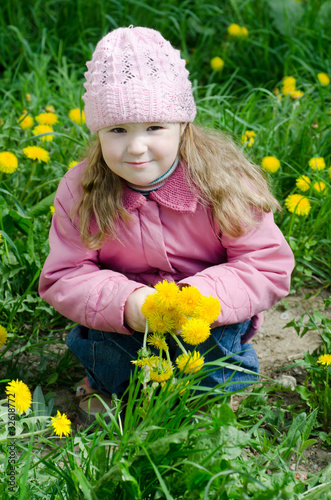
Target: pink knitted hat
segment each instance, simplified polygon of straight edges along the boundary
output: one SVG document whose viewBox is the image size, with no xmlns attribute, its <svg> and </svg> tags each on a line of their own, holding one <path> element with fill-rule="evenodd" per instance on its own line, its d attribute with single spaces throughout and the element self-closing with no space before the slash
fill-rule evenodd
<svg viewBox="0 0 331 500">
<path fill-rule="evenodd" d="M 87 92 L 82 97 L 85 103 L 85 117 L 88 128 L 95 133 L 105 127 L 117 124 L 147 122 L 192 122 L 196 114 L 196 109 L 192 93 L 191 83 L 188 78 L 189 73 L 185 67 L 185 62 L 180 56 L 180 52 L 172 47 L 170 42 L 166 41 L 159 32 L 152 29 L 141 27 L 130 27 L 128 28 L 119 28 L 111 32 L 99 41 L 93 54 L 92 61 L 87 62 L 86 82 L 84 86 Z"/>
</svg>

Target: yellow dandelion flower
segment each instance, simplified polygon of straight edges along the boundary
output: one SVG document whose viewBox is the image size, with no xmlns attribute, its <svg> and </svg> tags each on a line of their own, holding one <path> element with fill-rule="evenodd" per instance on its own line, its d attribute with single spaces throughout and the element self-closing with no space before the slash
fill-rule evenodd
<svg viewBox="0 0 331 500">
<path fill-rule="evenodd" d="M 272 156 L 268 156 L 263 158 L 261 164 L 264 170 L 265 170 L 271 173 L 274 173 L 278 171 L 280 167 L 280 162 L 276 157 Z"/>
<path fill-rule="evenodd" d="M 194 312 L 194 316 L 202 319 L 210 324 L 212 324 L 217 319 L 220 314 L 221 310 L 221 305 L 218 299 L 214 297 L 205 297 L 203 296 L 199 304 Z"/>
<path fill-rule="evenodd" d="M 325 73 L 322 72 L 317 74 L 317 77 L 321 85 L 326 86 L 330 84 L 330 77 Z"/>
<path fill-rule="evenodd" d="M 296 179 L 296 184 L 297 188 L 304 192 L 310 189 L 311 181 L 309 177 L 305 175 L 303 175 Z"/>
<path fill-rule="evenodd" d="M 27 130 L 33 127 L 34 123 L 34 121 L 33 117 L 27 114 L 22 114 L 18 120 L 19 125 L 23 130 Z"/>
<path fill-rule="evenodd" d="M 18 380 L 13 380 L 7 385 L 6 389 L 7 399 L 9 403 L 15 407 L 15 411 L 19 414 L 25 413 L 29 409 L 31 405 L 32 398 L 30 390 L 27 385 L 23 382 Z"/>
<path fill-rule="evenodd" d="M 224 61 L 221 57 L 215 56 L 217 57 L 213 57 L 210 62 L 210 67 L 211 65 L 212 70 L 216 71 L 220 71 L 223 69 L 224 65 Z"/>
<path fill-rule="evenodd" d="M 50 211 L 52 215 L 55 213 L 55 208 L 52 204 L 50 207 Z"/>
<path fill-rule="evenodd" d="M 308 199 L 302 195 L 297 194 L 293 194 L 288 196 L 285 201 L 285 205 L 288 210 L 289 211 L 296 214 L 300 216 L 304 216 L 309 214 L 311 207 L 310 203 Z"/>
<path fill-rule="evenodd" d="M 34 160 L 42 161 L 46 164 L 49 160 L 49 155 L 48 151 L 40 147 L 36 146 L 28 146 L 22 150 L 24 155 L 28 158 Z"/>
<path fill-rule="evenodd" d="M 38 125 L 33 129 L 32 133 L 37 136 L 37 135 L 44 134 L 48 134 L 51 132 L 53 132 L 53 128 L 51 126 L 47 125 Z M 45 142 L 47 141 L 48 142 L 53 140 L 54 139 L 54 135 L 43 135 L 45 136 L 41 136 L 40 139 Z"/>
<path fill-rule="evenodd" d="M 199 304 L 201 300 L 202 296 L 198 289 L 192 285 L 187 287 L 183 287 L 178 297 L 178 307 L 182 313 L 188 316 L 192 316 L 195 309 Z"/>
<path fill-rule="evenodd" d="M 31 94 L 30 93 L 26 93 L 26 95 L 25 96 L 27 101 L 31 101 Z"/>
<path fill-rule="evenodd" d="M 175 389 L 179 390 L 179 395 L 182 396 L 187 391 L 187 387 L 190 383 L 190 381 L 186 381 L 188 382 L 180 382 L 174 385 Z"/>
<path fill-rule="evenodd" d="M 171 376 L 173 372 L 173 368 L 171 364 L 168 363 L 168 361 L 164 359 L 160 360 L 158 359 L 157 364 L 155 361 L 155 366 L 150 367 L 150 380 L 155 382 L 162 383 L 163 383 L 170 379 Z"/>
<path fill-rule="evenodd" d="M 243 26 L 241 26 L 240 29 L 240 37 L 243 38 L 247 38 L 249 34 L 249 32 L 247 28 Z"/>
<path fill-rule="evenodd" d="M 313 184 L 313 189 L 320 193 L 322 193 L 324 192 L 326 188 L 326 184 L 322 181 L 318 181 Z"/>
<path fill-rule="evenodd" d="M 61 415 L 60 411 L 57 411 L 57 413 L 56 417 L 51 417 L 52 422 L 52 426 L 54 430 L 54 433 L 62 438 L 62 435 L 69 436 L 69 435 L 71 431 L 71 423 L 65 413 Z"/>
<path fill-rule="evenodd" d="M 0 152 L 0 172 L 8 173 L 9 174 L 13 173 L 17 170 L 18 166 L 18 161 L 16 156 L 12 153 L 8 151 L 2 151 L 4 152 Z"/>
<path fill-rule="evenodd" d="M 233 23 L 229 25 L 227 29 L 228 34 L 233 37 L 240 37 L 242 32 L 240 25 L 236 24 L 237 23 Z"/>
<path fill-rule="evenodd" d="M 83 109 L 82 112 L 79 108 L 75 108 L 70 110 L 68 116 L 70 120 L 71 120 L 78 125 L 81 125 L 86 123 L 85 120 L 85 113 Z"/>
<path fill-rule="evenodd" d="M 175 324 L 175 323 L 174 319 L 165 314 L 162 314 L 157 312 L 155 313 L 149 317 L 149 325 L 151 329 L 154 333 L 164 334 L 174 330 Z"/>
<path fill-rule="evenodd" d="M 53 105 L 49 105 L 46 107 L 46 111 L 50 113 L 55 113 L 55 109 Z"/>
<path fill-rule="evenodd" d="M 316 171 L 316 170 L 320 171 L 325 169 L 326 167 L 325 161 L 323 157 L 314 157 L 310 159 L 308 163 L 312 170 Z"/>
<path fill-rule="evenodd" d="M 146 298 L 142 306 L 141 311 L 144 316 L 148 319 L 158 311 L 158 307 L 156 302 L 155 297 L 156 294 L 151 294 L 146 297 Z"/>
<path fill-rule="evenodd" d="M 73 167 L 78 164 L 78 161 L 72 160 L 74 161 L 69 162 L 68 166 L 68 170 L 72 168 Z"/>
<path fill-rule="evenodd" d="M 185 342 L 191 345 L 197 345 L 204 342 L 210 335 L 210 328 L 208 323 L 202 319 L 198 318 L 192 318 L 182 327 L 181 335 Z"/>
<path fill-rule="evenodd" d="M 174 330 L 181 330 L 184 325 L 188 320 L 187 316 L 179 311 L 178 310 L 177 314 L 174 314 L 173 317 L 175 323 Z"/>
<path fill-rule="evenodd" d="M 320 355 L 317 361 L 317 363 L 318 363 L 322 364 L 326 366 L 330 366 L 331 364 L 331 354 L 322 354 L 324 355 Z"/>
<path fill-rule="evenodd" d="M 177 301 L 177 297 L 179 293 L 179 289 L 174 282 L 168 282 L 165 280 L 158 283 L 155 287 L 158 293 L 156 299 L 157 303 L 166 307 L 170 309 L 175 306 Z"/>
<path fill-rule="evenodd" d="M 58 123 L 58 116 L 53 112 L 48 112 L 44 113 L 41 113 L 35 117 L 35 120 L 41 125 L 47 125 L 52 126 Z"/>
<path fill-rule="evenodd" d="M 295 78 L 290 76 L 291 77 L 284 77 L 283 81 L 282 82 L 282 93 L 285 95 L 289 94 L 291 92 L 295 91 L 296 87 L 296 80 Z"/>
<path fill-rule="evenodd" d="M 140 367 L 146 366 L 151 367 L 156 366 L 157 363 L 159 359 L 159 357 L 154 355 L 153 356 L 149 356 L 145 357 L 135 360 L 131 361 L 131 363 Z"/>
<path fill-rule="evenodd" d="M 187 374 L 194 373 L 198 372 L 203 366 L 204 362 L 204 357 L 200 355 L 200 353 L 196 351 L 192 353 L 190 351 L 186 354 L 184 353 L 177 357 L 176 362 L 177 365 L 179 369 L 180 370 Z"/>
<path fill-rule="evenodd" d="M 6 344 L 7 340 L 7 332 L 5 328 L 1 325 L 0 326 L 0 347 L 4 346 Z"/>
<path fill-rule="evenodd" d="M 294 100 L 301 98 L 304 94 L 304 92 L 303 91 L 295 90 L 289 92 L 290 96 L 291 99 Z"/>
<path fill-rule="evenodd" d="M 147 338 L 147 343 L 152 346 L 159 350 L 165 350 L 165 351 L 169 349 L 168 344 L 167 346 L 166 340 L 163 334 L 159 334 L 155 333 L 153 335 L 149 335 Z"/>
<path fill-rule="evenodd" d="M 241 139 L 243 144 L 249 146 L 247 147 L 252 147 L 255 141 L 256 133 L 253 131 L 248 130 L 243 134 Z"/>
</svg>

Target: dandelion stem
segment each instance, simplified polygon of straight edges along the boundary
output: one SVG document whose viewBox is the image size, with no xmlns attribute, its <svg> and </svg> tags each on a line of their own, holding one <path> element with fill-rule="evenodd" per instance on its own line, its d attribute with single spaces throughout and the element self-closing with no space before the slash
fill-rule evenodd
<svg viewBox="0 0 331 500">
<path fill-rule="evenodd" d="M 148 320 L 146 319 L 145 329 L 143 343 L 143 348 L 145 352 L 147 348 L 147 338 L 149 326 L 148 324 Z"/>
<path fill-rule="evenodd" d="M 173 365 L 172 364 L 170 357 L 169 349 L 168 349 L 164 352 L 166 352 L 166 355 L 169 366 Z"/>
<path fill-rule="evenodd" d="M 47 428 L 41 430 L 27 433 L 16 435 L 10 435 L 10 440 L 15 439 L 20 439 L 28 437 L 33 436 L 44 434 L 45 434 L 49 427 L 45 427 Z M 6 437 L 0 439 L 0 444 L 7 441 L 8 439 L 7 435 Z"/>
<path fill-rule="evenodd" d="M 163 351 L 164 350 L 160 349 L 159 356 L 158 366 L 159 370 L 163 371 L 162 370 L 162 365 Z"/>
<path fill-rule="evenodd" d="M 37 161 L 34 161 L 31 168 L 30 175 L 27 182 L 26 183 L 22 193 L 20 197 L 20 201 L 24 204 L 24 203 L 29 196 L 28 194 L 27 198 L 24 198 L 26 191 L 27 193 L 28 188 L 30 185 L 34 175 L 35 175 L 37 165 Z"/>
<path fill-rule="evenodd" d="M 184 354 L 187 354 L 187 351 L 186 350 L 178 338 L 178 336 L 172 332 L 169 332 L 180 348 Z"/>
<path fill-rule="evenodd" d="M 288 238 L 290 238 L 292 234 L 292 231 L 295 218 L 295 213 L 293 213 L 290 221 L 290 226 L 288 232 Z"/>
<path fill-rule="evenodd" d="M 328 395 L 329 397 L 328 391 L 329 393 L 329 369 L 327 364 L 326 367 L 326 375 L 325 394 L 324 414 L 325 432 L 327 432 L 328 434 L 329 428 L 329 399 Z"/>
</svg>

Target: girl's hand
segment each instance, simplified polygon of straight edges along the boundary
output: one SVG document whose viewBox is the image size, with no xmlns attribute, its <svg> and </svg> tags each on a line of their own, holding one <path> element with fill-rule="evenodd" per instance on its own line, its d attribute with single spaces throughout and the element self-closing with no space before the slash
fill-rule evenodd
<svg viewBox="0 0 331 500">
<path fill-rule="evenodd" d="M 125 324 L 131 328 L 135 331 L 140 332 L 145 332 L 146 319 L 141 312 L 141 308 L 147 296 L 156 292 L 155 288 L 145 287 L 138 289 L 131 293 L 127 299 L 124 309 L 124 316 Z"/>
</svg>

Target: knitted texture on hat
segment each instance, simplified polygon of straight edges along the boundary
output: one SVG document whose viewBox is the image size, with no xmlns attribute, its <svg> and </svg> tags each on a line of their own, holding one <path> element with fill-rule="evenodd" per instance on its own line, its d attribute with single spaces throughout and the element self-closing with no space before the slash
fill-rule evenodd
<svg viewBox="0 0 331 500">
<path fill-rule="evenodd" d="M 192 87 L 188 77 L 189 73 L 185 67 L 185 61 L 181 59 L 179 50 L 174 49 L 170 43 L 162 37 L 159 32 L 152 29 L 140 27 L 131 27 L 127 28 L 119 28 L 111 32 L 99 41 L 93 54 L 91 61 L 87 62 L 88 70 L 85 74 L 86 82 L 84 86 L 86 91 L 82 98 L 85 103 L 85 117 L 88 128 L 95 133 L 102 128 L 118 124 L 152 122 L 176 123 L 193 121 L 196 114 L 196 109 L 192 93 Z"/>
</svg>

